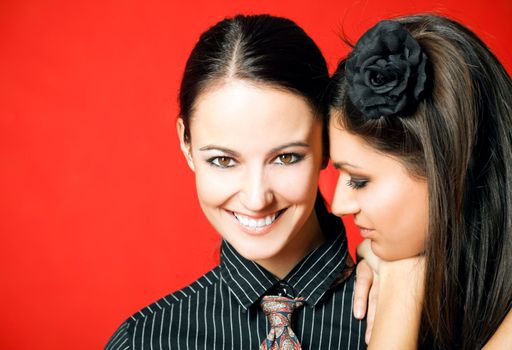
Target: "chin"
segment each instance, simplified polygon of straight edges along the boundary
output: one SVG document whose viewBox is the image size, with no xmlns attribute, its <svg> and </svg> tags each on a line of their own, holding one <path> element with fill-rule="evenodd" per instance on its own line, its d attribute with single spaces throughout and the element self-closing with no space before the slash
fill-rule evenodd
<svg viewBox="0 0 512 350">
<path fill-rule="evenodd" d="M 420 254 L 421 253 L 416 251 L 412 252 L 411 251 L 407 252 L 402 252 L 392 246 L 393 245 L 384 247 L 373 241 L 371 246 L 373 253 L 383 260 L 388 261 L 392 261 L 404 259 L 411 258 Z"/>
<path fill-rule="evenodd" d="M 376 241 L 372 241 L 371 246 L 373 253 L 381 259 L 387 261 L 392 261 L 401 259 L 406 257 L 401 257 L 395 250 L 384 247 L 380 244 L 375 242 Z"/>
</svg>

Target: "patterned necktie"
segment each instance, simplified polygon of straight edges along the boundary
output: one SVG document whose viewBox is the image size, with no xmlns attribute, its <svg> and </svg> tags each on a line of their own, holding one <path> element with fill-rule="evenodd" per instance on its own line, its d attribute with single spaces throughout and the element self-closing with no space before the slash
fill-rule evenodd
<svg viewBox="0 0 512 350">
<path fill-rule="evenodd" d="M 290 325 L 292 313 L 294 310 L 302 306 L 304 302 L 304 298 L 297 298 L 293 299 L 281 296 L 264 296 L 260 304 L 270 323 L 271 327 L 270 332 L 260 346 L 260 350 L 301 350 L 301 346 L 296 336 L 292 330 Z"/>
</svg>

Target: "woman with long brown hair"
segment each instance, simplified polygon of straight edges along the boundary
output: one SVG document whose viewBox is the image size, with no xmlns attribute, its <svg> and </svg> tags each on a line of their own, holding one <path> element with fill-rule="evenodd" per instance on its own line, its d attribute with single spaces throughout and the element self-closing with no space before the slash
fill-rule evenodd
<svg viewBox="0 0 512 350">
<path fill-rule="evenodd" d="M 332 161 L 341 173 L 331 209 L 338 215 L 353 214 L 357 225 L 381 263 L 378 274 L 380 293 L 370 348 L 408 348 L 417 346 L 427 349 L 477 349 L 503 335 L 503 327 L 510 329 L 510 315 L 497 333 L 512 306 L 512 80 L 496 57 L 474 33 L 455 21 L 440 16 L 418 15 L 380 22 L 363 35 L 347 58 L 340 63 L 332 82 L 330 132 Z M 401 314 L 406 317 L 399 326 L 389 323 Z M 405 335 L 403 343 L 393 338 L 393 333 Z M 400 260 L 399 265 L 386 262 Z"/>
</svg>

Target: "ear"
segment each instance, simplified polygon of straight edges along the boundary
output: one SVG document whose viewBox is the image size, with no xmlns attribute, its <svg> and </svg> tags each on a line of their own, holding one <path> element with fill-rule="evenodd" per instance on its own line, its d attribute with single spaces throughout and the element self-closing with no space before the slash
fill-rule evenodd
<svg viewBox="0 0 512 350">
<path fill-rule="evenodd" d="M 177 131 L 180 142 L 180 147 L 189 167 L 193 171 L 195 171 L 195 168 L 191 152 L 191 147 L 190 140 L 186 140 L 185 133 L 186 129 L 182 118 L 181 117 L 177 119 L 176 128 L 177 126 Z"/>
</svg>

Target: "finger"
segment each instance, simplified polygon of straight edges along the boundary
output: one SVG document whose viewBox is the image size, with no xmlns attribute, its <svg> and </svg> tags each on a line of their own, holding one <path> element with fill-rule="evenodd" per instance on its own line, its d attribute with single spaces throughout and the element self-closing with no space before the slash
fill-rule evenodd
<svg viewBox="0 0 512 350">
<path fill-rule="evenodd" d="M 373 272 L 366 262 L 365 259 L 358 264 L 357 268 L 355 288 L 354 295 L 354 304 L 353 309 L 354 317 L 358 319 L 364 318 L 366 311 L 368 299 L 369 292 L 373 282 Z"/>
<path fill-rule="evenodd" d="M 370 342 L 373 325 L 373 319 L 372 322 L 369 322 L 368 317 L 367 320 L 365 336 L 365 342 L 368 346 Z"/>
<path fill-rule="evenodd" d="M 371 243 L 369 239 L 364 239 L 356 248 L 356 255 L 358 259 L 364 259 L 365 257 L 371 249 Z"/>
<path fill-rule="evenodd" d="M 379 293 L 379 278 L 376 273 L 374 276 L 373 284 L 370 290 L 369 297 L 368 307 L 367 320 L 367 326 L 365 336 L 365 341 L 368 345 L 370 340 L 375 318 L 377 306 L 377 302 Z"/>
<path fill-rule="evenodd" d="M 380 258 L 374 254 L 374 253 L 371 247 L 372 242 L 368 239 L 365 239 L 364 241 L 357 246 L 357 256 L 362 258 L 362 259 L 366 260 L 369 265 L 375 272 L 379 271 Z"/>
</svg>

